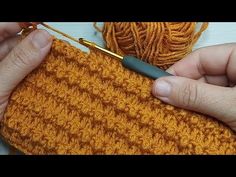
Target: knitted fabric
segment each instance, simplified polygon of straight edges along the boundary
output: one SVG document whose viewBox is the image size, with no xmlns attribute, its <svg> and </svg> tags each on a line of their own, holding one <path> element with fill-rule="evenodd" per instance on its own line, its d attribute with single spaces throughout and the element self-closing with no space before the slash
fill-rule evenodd
<svg viewBox="0 0 236 177">
<path fill-rule="evenodd" d="M 93 50 L 88 54 L 58 39 L 54 39 L 53 45 L 51 51 L 42 64 L 22 81 L 12 94 L 2 122 L 0 131 L 3 137 L 12 145 L 21 151 L 27 154 L 236 154 L 236 146 L 235 135 L 228 127 L 214 119 L 203 115 L 170 106 L 153 97 L 151 93 L 151 89 L 153 81 L 122 67 L 121 63 L 115 59 L 106 56 Z"/>
</svg>

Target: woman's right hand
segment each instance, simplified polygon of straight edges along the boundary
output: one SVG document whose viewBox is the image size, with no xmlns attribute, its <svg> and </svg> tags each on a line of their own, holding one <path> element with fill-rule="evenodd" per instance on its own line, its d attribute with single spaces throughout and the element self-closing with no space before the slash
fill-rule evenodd
<svg viewBox="0 0 236 177">
<path fill-rule="evenodd" d="M 225 44 L 223 45 L 219 45 L 198 49 L 170 67 L 170 68 L 166 71 L 176 76 L 170 76 L 157 79 L 154 84 L 153 89 L 153 95 L 165 102 L 178 107 L 203 113 L 214 117 L 228 124 L 236 132 L 236 86 L 235 88 L 236 80 L 236 44 Z"/>
</svg>

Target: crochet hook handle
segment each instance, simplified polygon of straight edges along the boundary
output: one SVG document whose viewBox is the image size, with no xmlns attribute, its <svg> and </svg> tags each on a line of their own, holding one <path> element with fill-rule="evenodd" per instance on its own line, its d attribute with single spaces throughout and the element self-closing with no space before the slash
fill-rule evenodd
<svg viewBox="0 0 236 177">
<path fill-rule="evenodd" d="M 132 56 L 124 56 L 122 61 L 122 65 L 127 68 L 141 74 L 153 79 L 155 79 L 166 76 L 170 76 L 172 75 L 168 73 L 161 69 L 157 67 L 142 61 L 141 60 L 136 58 Z"/>
</svg>

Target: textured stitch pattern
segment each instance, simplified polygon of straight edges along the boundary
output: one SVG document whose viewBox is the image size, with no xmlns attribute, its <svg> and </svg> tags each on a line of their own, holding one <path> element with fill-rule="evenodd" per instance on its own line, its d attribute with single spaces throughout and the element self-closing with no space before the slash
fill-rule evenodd
<svg viewBox="0 0 236 177">
<path fill-rule="evenodd" d="M 228 127 L 214 119 L 203 115 L 170 106 L 153 97 L 151 93 L 151 86 L 153 81 L 147 78 L 126 69 L 122 67 L 120 62 L 103 54 L 93 51 L 88 54 L 62 41 L 55 38 L 51 51 L 43 63 L 27 77 L 15 90 L 11 97 L 1 125 L 1 135 L 12 145 L 21 151 L 27 154 L 235 154 L 236 150 L 235 135 Z"/>
</svg>

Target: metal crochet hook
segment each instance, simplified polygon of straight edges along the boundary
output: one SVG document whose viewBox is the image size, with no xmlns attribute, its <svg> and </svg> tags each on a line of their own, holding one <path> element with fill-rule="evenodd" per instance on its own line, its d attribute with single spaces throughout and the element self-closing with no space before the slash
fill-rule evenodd
<svg viewBox="0 0 236 177">
<path fill-rule="evenodd" d="M 139 59 L 135 57 L 131 56 L 124 56 L 124 57 L 110 51 L 101 47 L 94 43 L 83 39 L 84 38 L 80 38 L 79 41 L 79 43 L 91 49 L 94 49 L 99 51 L 105 54 L 118 59 L 121 61 L 123 66 L 129 69 L 141 74 L 150 78 L 155 79 L 166 76 L 170 76 L 172 75 L 157 67 L 142 61 Z"/>
<path fill-rule="evenodd" d="M 92 42 L 85 40 L 82 38 L 81 38 L 78 40 L 48 25 L 44 23 L 41 23 L 41 25 L 45 26 L 45 27 L 54 31 L 68 38 L 85 46 L 91 49 L 97 50 L 109 56 L 119 59 L 124 67 L 141 74 L 150 78 L 155 79 L 165 76 L 170 76 L 172 75 L 168 73 L 161 69 L 157 67 L 142 61 L 139 59 L 132 56 L 121 56 L 115 53 L 103 48 Z"/>
</svg>

